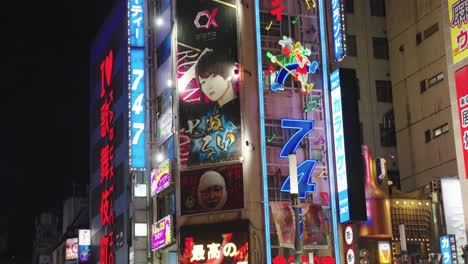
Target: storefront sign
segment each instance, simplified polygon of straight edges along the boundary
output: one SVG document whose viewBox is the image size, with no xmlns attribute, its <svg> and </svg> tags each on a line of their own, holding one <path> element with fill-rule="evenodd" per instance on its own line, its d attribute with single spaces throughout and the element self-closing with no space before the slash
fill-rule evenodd
<svg viewBox="0 0 468 264">
<path fill-rule="evenodd" d="M 440 245 L 442 257 L 442 263 L 445 264 L 458 264 L 457 257 L 455 238 L 453 235 L 446 235 L 440 237 Z"/>
<path fill-rule="evenodd" d="M 168 159 L 158 165 L 158 167 L 152 171 L 151 176 L 151 195 L 153 196 L 160 192 L 169 186 L 171 182 L 170 169 L 170 160 Z"/>
<path fill-rule="evenodd" d="M 455 79 L 457 95 L 457 101 L 459 117 L 459 122 L 461 134 L 461 142 L 458 143 L 462 145 L 463 154 L 464 158 L 465 176 L 468 180 L 468 173 L 466 173 L 468 166 L 468 67 L 465 67 L 455 72 Z"/>
<path fill-rule="evenodd" d="M 160 220 L 152 226 L 152 242 L 151 247 L 152 251 L 154 251 L 171 243 L 172 243 L 173 238 L 172 231 L 172 220 L 171 216 L 166 216 Z"/>
<path fill-rule="evenodd" d="M 449 24 L 450 28 L 450 32 L 452 55 L 454 64 L 460 61 L 468 55 L 468 48 L 467 50 L 468 42 L 468 20 L 466 14 L 466 4 L 464 0 L 448 0 Z"/>
</svg>

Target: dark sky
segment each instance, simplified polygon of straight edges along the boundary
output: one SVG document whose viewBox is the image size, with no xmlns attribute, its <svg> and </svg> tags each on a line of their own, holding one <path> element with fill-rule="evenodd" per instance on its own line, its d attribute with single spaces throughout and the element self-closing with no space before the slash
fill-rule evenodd
<svg viewBox="0 0 468 264">
<path fill-rule="evenodd" d="M 57 1 L 7 1 L 0 19 L 2 26 L 2 76 L 0 104 L 2 126 L 1 167 L 0 196 L 1 216 L 8 215 L 10 236 L 9 243 L 10 254 L 15 254 L 20 263 L 31 255 L 34 223 L 34 217 L 46 209 L 60 207 L 64 198 L 71 194 L 72 181 L 81 184 L 89 183 L 89 54 L 91 41 L 113 5 L 114 0 L 97 0 Z"/>
</svg>

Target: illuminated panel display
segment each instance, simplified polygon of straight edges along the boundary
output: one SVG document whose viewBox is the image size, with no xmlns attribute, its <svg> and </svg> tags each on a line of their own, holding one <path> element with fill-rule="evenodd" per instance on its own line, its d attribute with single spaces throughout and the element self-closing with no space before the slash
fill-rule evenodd
<svg viewBox="0 0 468 264">
<path fill-rule="evenodd" d="M 453 62 L 454 64 L 458 62 L 467 57 L 468 53 L 468 21 L 466 18 L 466 2 L 463 0 L 447 0 L 448 7 L 449 19 L 448 23 L 450 31 L 451 47 Z"/>
<path fill-rule="evenodd" d="M 180 242 L 179 259 L 181 264 L 200 263 L 218 263 L 222 264 L 235 263 L 242 264 L 253 263 L 249 259 L 249 234 L 247 221 L 238 221 L 234 222 L 225 222 L 220 224 L 216 224 L 189 226 L 185 226 L 181 227 L 180 236 Z"/>
<path fill-rule="evenodd" d="M 163 218 L 156 223 L 152 225 L 152 243 L 151 247 L 152 251 L 154 251 L 171 243 L 172 243 L 173 238 L 172 229 L 172 219 L 170 215 Z"/>
<path fill-rule="evenodd" d="M 348 196 L 347 174 L 346 167 L 346 161 L 344 137 L 343 120 L 343 116 L 341 108 L 342 104 L 339 68 L 330 74 L 331 90 L 332 113 L 333 127 L 333 135 L 335 150 L 335 163 L 337 176 L 338 197 L 339 209 L 340 223 L 342 223 L 350 220 Z"/>
<path fill-rule="evenodd" d="M 177 24 L 177 71 L 178 75 L 177 88 L 179 92 L 178 100 L 179 106 L 179 119 L 180 163 L 182 167 L 192 167 L 240 160 L 242 153 L 242 132 L 240 98 L 241 89 L 237 64 L 238 59 L 236 7 L 236 1 L 232 0 L 215 1 L 183 0 L 176 2 Z"/>
<path fill-rule="evenodd" d="M 346 49 L 345 43 L 344 24 L 344 17 L 343 8 L 341 0 L 331 0 L 332 22 L 333 43 L 334 51 L 334 57 L 335 61 L 339 61 L 343 59 L 345 55 Z"/>
<path fill-rule="evenodd" d="M 78 258 L 78 238 L 70 238 L 66 240 L 66 260 L 74 260 Z"/>
<path fill-rule="evenodd" d="M 129 5 L 128 16 L 130 28 L 129 40 L 130 44 L 129 64 L 130 66 L 129 81 L 129 122 L 130 168 L 133 169 L 145 169 L 146 154 L 145 137 L 145 104 L 146 100 L 145 95 L 145 75 L 144 52 L 144 16 L 145 12 L 143 2 L 138 0 L 130 0 Z"/>
<path fill-rule="evenodd" d="M 457 101 L 459 117 L 459 122 L 461 134 L 461 142 L 458 143 L 461 144 L 464 158 L 465 177 L 468 179 L 468 173 L 466 173 L 468 166 L 468 67 L 465 67 L 455 73 L 455 79 L 457 95 Z"/>
<path fill-rule="evenodd" d="M 170 169 L 170 160 L 168 159 L 160 164 L 157 168 L 152 171 L 151 176 L 151 195 L 154 196 L 169 186 L 171 182 Z"/>
</svg>

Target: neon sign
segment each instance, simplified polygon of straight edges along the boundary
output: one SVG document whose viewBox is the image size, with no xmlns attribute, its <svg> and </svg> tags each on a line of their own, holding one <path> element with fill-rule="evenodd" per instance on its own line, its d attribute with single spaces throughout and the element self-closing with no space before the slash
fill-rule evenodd
<svg viewBox="0 0 468 264">
<path fill-rule="evenodd" d="M 342 223 L 350 220 L 347 179 L 346 163 L 343 125 L 341 104 L 341 94 L 340 77 L 339 68 L 330 74 L 331 90 L 332 114 L 334 144 L 335 148 L 335 163 L 337 174 L 337 181 L 338 193 L 339 207 L 340 223 Z"/>
<path fill-rule="evenodd" d="M 111 85 L 113 64 L 113 52 L 111 49 L 100 65 L 101 79 L 101 90 L 100 97 L 103 102 L 100 109 L 101 115 L 100 125 L 101 131 L 100 135 L 105 143 L 101 148 L 100 157 L 100 184 L 105 187 L 101 194 L 100 213 L 101 227 L 108 225 L 107 234 L 100 238 L 100 263 L 114 263 L 113 240 L 114 210 L 113 206 L 114 202 L 114 197 L 113 193 L 114 187 L 113 179 L 114 175 L 114 168 L 113 164 L 114 152 L 114 132 L 113 121 L 114 113 L 112 109 L 114 104 L 114 90 Z"/>
<path fill-rule="evenodd" d="M 277 76 L 271 86 L 271 90 L 274 91 L 282 90 L 286 79 L 290 75 L 294 77 L 294 79 L 300 83 L 300 92 L 305 95 L 309 93 L 314 86 L 314 83 L 308 83 L 308 79 L 309 73 L 315 73 L 318 67 L 318 61 L 309 61 L 308 57 L 311 53 L 310 49 L 303 47 L 300 42 L 293 43 L 292 39 L 285 36 L 278 42 L 281 47 L 281 55 L 276 56 L 269 52 L 265 55 L 274 63 L 281 67 L 277 73 L 270 67 L 268 73 Z"/>
<path fill-rule="evenodd" d="M 333 35 L 334 57 L 335 61 L 339 61 L 343 59 L 345 55 L 346 47 L 345 45 L 344 22 L 343 6 L 340 0 L 332 0 L 331 6 L 332 12 L 332 29 Z"/>
<path fill-rule="evenodd" d="M 145 169 L 146 156 L 145 135 L 145 114 L 146 110 L 145 85 L 144 41 L 144 8 L 143 1 L 135 0 L 131 0 L 128 17 L 129 17 L 130 32 L 129 39 L 130 47 L 129 62 L 130 66 L 129 77 L 129 95 L 130 105 L 129 118 L 130 122 L 129 133 L 130 169 Z"/>
</svg>

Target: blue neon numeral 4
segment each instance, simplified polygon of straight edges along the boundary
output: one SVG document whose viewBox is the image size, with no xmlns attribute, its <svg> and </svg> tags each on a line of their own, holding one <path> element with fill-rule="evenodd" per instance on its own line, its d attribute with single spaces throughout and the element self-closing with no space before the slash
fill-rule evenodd
<svg viewBox="0 0 468 264">
<path fill-rule="evenodd" d="M 312 173 L 317 162 L 316 160 L 306 160 L 299 165 L 297 169 L 298 177 L 298 195 L 299 199 L 305 199 L 308 193 L 315 193 L 315 183 L 311 183 Z M 290 176 L 288 175 L 280 190 L 282 192 L 290 192 Z"/>
</svg>

